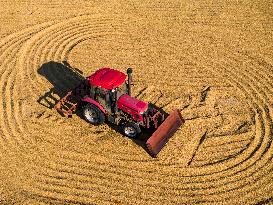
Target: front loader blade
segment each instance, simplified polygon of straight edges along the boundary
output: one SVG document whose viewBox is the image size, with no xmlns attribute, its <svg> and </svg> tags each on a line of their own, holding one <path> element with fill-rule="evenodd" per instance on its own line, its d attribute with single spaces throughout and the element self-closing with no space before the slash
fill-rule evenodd
<svg viewBox="0 0 273 205">
<path fill-rule="evenodd" d="M 180 110 L 176 109 L 178 110 L 173 111 L 158 128 L 147 141 L 146 144 L 147 148 L 149 152 L 152 157 L 156 157 L 156 156 L 164 146 L 167 142 L 174 134 L 181 125 L 185 122 L 181 115 Z"/>
</svg>

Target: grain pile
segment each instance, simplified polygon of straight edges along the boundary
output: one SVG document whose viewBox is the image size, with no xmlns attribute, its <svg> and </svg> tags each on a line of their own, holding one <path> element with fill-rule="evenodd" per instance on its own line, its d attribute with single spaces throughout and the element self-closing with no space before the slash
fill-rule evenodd
<svg viewBox="0 0 273 205">
<path fill-rule="evenodd" d="M 9 2 L 1 0 L 0 53 L 0 204 L 190 204 L 264 204 L 272 202 L 273 192 L 272 136 L 273 126 L 273 53 L 273 5 L 268 0 L 254 3 L 250 0 L 244 1 L 220 1 L 216 3 L 212 1 L 81 1 L 77 3 L 70 1 L 17 1 Z M 152 159 L 141 146 L 120 134 L 106 124 L 96 127 L 88 124 L 76 115 L 70 119 L 62 118 L 52 107 L 58 98 L 77 83 L 78 77 L 67 68 L 71 67 L 82 70 L 84 77 L 104 65 L 125 71 L 128 66 L 134 68 L 133 78 L 134 82 L 133 95 L 162 107 L 168 112 L 176 108 L 182 109 L 182 114 L 186 120 L 185 124 L 169 142 L 156 159 Z"/>
</svg>

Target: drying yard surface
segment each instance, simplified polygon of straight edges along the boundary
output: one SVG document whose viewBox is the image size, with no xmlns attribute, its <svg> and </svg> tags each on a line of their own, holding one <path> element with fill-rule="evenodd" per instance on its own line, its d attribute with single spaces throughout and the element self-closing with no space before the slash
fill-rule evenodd
<svg viewBox="0 0 273 205">
<path fill-rule="evenodd" d="M 77 1 L 16 0 L 12 1 L 0 0 L 0 203 L 5 205 L 16 204 L 34 205 L 57 204 L 186 204 L 267 204 L 273 202 L 273 148 L 272 141 L 273 121 L 273 1 L 243 1 L 237 0 L 205 1 L 112 0 Z M 125 72 L 127 67 L 133 67 L 133 95 L 164 108 L 168 112 L 179 107 L 186 122 L 171 139 L 155 160 L 151 158 L 139 144 L 125 137 L 107 125 L 91 126 L 77 115 L 67 119 L 62 117 L 52 108 L 56 101 L 78 82 L 79 78 L 74 69 L 82 70 L 84 77 L 104 66 L 115 68 Z"/>
</svg>

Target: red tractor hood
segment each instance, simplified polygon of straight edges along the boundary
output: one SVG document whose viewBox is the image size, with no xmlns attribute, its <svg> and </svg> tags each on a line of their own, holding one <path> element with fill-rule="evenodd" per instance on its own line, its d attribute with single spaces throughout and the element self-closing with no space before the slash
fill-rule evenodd
<svg viewBox="0 0 273 205">
<path fill-rule="evenodd" d="M 118 100 L 118 107 L 123 110 L 127 112 L 128 112 L 128 109 L 130 109 L 138 113 L 142 113 L 146 111 L 148 107 L 148 103 L 145 102 L 137 99 L 126 94 L 123 94 Z"/>
</svg>

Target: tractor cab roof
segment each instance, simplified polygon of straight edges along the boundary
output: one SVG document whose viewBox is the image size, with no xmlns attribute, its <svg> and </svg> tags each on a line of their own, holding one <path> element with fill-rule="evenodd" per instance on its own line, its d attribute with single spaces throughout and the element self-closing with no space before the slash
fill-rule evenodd
<svg viewBox="0 0 273 205">
<path fill-rule="evenodd" d="M 110 68 L 101 68 L 87 78 L 91 86 L 97 86 L 110 90 L 114 89 L 117 87 L 118 87 L 123 84 L 126 79 L 126 75 L 123 73 L 117 70 Z"/>
</svg>

